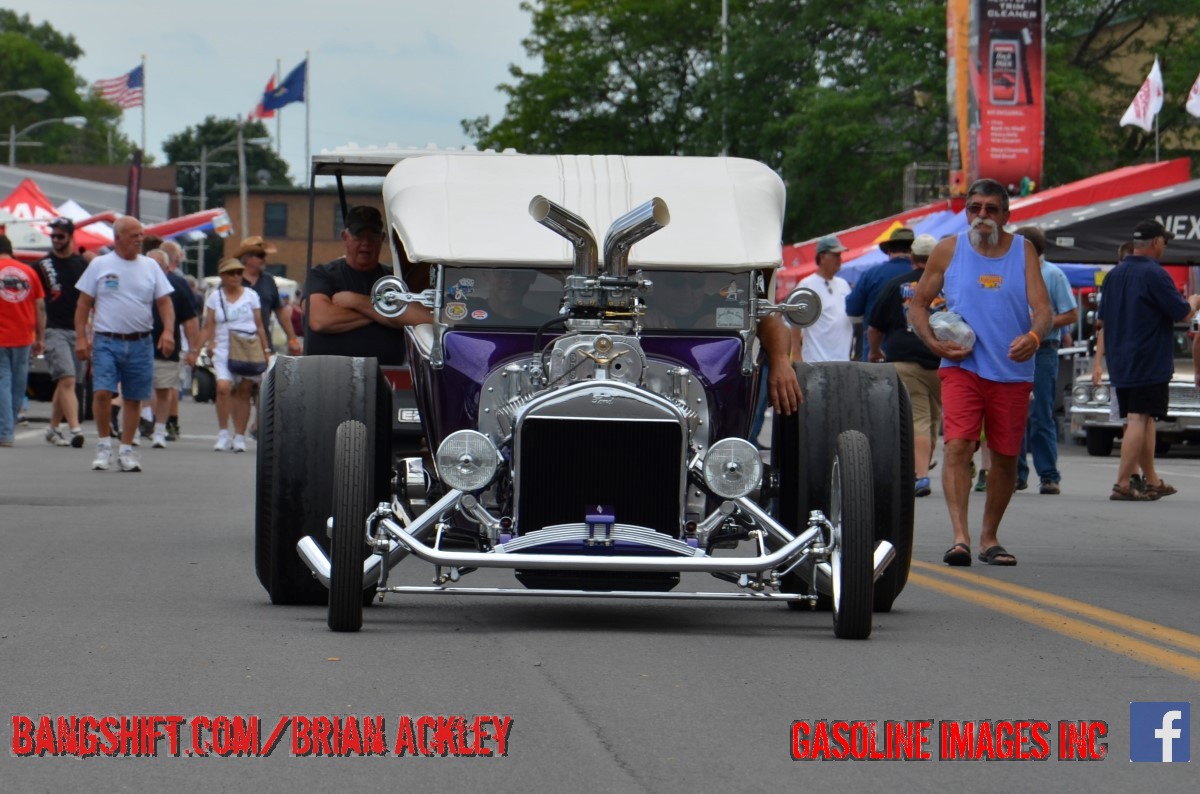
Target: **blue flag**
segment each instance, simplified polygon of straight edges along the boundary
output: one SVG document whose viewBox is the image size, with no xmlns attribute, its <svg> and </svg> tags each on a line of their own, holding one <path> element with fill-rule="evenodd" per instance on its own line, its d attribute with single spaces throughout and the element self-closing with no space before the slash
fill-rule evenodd
<svg viewBox="0 0 1200 794">
<path fill-rule="evenodd" d="M 307 59 L 295 67 L 279 85 L 263 94 L 262 107 L 263 112 L 279 109 L 291 103 L 305 101 Z"/>
</svg>

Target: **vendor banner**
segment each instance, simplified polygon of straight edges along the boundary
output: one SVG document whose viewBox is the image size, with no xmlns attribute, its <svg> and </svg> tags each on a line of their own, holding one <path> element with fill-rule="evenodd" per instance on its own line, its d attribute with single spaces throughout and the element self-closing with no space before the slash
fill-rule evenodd
<svg viewBox="0 0 1200 794">
<path fill-rule="evenodd" d="M 962 197 L 970 183 L 981 176 L 998 180 L 1014 193 L 1028 192 L 1042 182 L 1045 115 L 1044 108 L 1045 49 L 1044 44 L 1044 0 L 949 0 L 947 11 L 948 35 L 948 105 L 951 111 L 949 148 L 951 193 Z"/>
</svg>

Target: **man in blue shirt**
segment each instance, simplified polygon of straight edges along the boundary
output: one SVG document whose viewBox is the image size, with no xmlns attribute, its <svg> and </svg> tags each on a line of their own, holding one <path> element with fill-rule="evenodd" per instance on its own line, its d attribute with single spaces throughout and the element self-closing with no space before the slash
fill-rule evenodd
<svg viewBox="0 0 1200 794">
<path fill-rule="evenodd" d="M 866 271 L 858 280 L 845 300 L 846 315 L 863 318 L 862 336 L 859 361 L 867 361 L 869 356 L 869 342 L 867 337 L 866 326 L 872 316 L 875 303 L 885 285 L 902 274 L 912 273 L 913 265 L 911 255 L 911 248 L 915 238 L 914 231 L 905 227 L 897 227 L 879 247 L 882 252 L 889 256 L 889 260 Z"/>
<path fill-rule="evenodd" d="M 1149 220 L 1138 223 L 1133 234 L 1133 251 L 1106 276 L 1098 316 L 1104 327 L 1106 361 L 1111 384 L 1116 390 L 1120 414 L 1127 422 L 1121 446 L 1120 468 L 1109 499 L 1123 501 L 1145 501 L 1176 493 L 1176 489 L 1162 481 L 1154 467 L 1155 420 L 1167 417 L 1170 385 L 1174 370 L 1173 349 L 1173 325 L 1190 319 L 1200 308 L 1200 295 L 1192 295 L 1185 300 L 1170 277 L 1158 264 L 1167 244 L 1174 237 L 1158 221 Z M 1143 492 L 1130 488 L 1130 477 L 1140 463 L 1144 473 L 1147 489 Z"/>
<path fill-rule="evenodd" d="M 1016 233 L 1030 241 L 1041 260 L 1041 275 L 1046 285 L 1054 315 L 1052 331 L 1048 338 L 1042 340 L 1035 356 L 1035 376 L 1027 423 L 1018 464 L 1016 491 L 1026 490 L 1029 474 L 1027 453 L 1032 452 L 1035 469 L 1040 479 L 1040 494 L 1059 495 L 1061 476 L 1057 468 L 1057 428 L 1054 417 L 1055 393 L 1058 379 L 1059 363 L 1058 351 L 1060 346 L 1062 329 L 1074 323 L 1077 318 L 1077 304 L 1065 274 L 1059 267 L 1044 261 L 1045 236 L 1041 229 L 1031 226 L 1017 228 Z"/>
</svg>

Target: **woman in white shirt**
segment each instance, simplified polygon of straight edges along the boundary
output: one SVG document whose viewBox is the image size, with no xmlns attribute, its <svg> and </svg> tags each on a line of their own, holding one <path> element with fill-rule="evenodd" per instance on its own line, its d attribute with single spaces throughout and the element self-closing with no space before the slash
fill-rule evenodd
<svg viewBox="0 0 1200 794">
<path fill-rule="evenodd" d="M 220 286 L 209 293 L 205 301 L 205 312 L 202 347 L 207 347 L 213 351 L 212 357 L 217 383 L 215 406 L 220 430 L 214 450 L 246 452 L 245 433 L 250 414 L 252 390 L 255 384 L 261 381 L 261 376 L 246 376 L 231 373 L 228 366 L 230 347 L 230 330 L 248 336 L 257 336 L 268 358 L 270 351 L 261 317 L 261 305 L 258 294 L 242 285 L 244 267 L 239 260 L 231 258 L 222 261 L 219 266 Z M 228 425 L 231 414 L 234 426 L 234 434 L 231 441 Z"/>
</svg>

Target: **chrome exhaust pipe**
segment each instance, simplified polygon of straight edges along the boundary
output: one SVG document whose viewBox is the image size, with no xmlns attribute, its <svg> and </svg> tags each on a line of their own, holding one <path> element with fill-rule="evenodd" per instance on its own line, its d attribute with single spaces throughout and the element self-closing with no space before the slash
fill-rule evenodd
<svg viewBox="0 0 1200 794">
<path fill-rule="evenodd" d="M 605 270 L 608 275 L 618 277 L 626 277 L 628 273 L 628 260 L 630 250 L 634 244 L 668 225 L 670 221 L 670 214 L 666 204 L 661 198 L 655 197 L 633 209 L 615 220 L 610 227 L 604 239 L 603 250 Z"/>
<path fill-rule="evenodd" d="M 895 560 L 896 554 L 895 547 L 888 541 L 884 540 L 877 543 L 873 556 L 874 566 L 874 581 L 878 582 L 888 566 Z"/>
<path fill-rule="evenodd" d="M 594 234 L 582 218 L 541 195 L 537 195 L 530 201 L 529 212 L 534 220 L 568 240 L 574 249 L 574 274 L 592 278 L 599 277 L 600 267 L 597 242 Z"/>
</svg>

